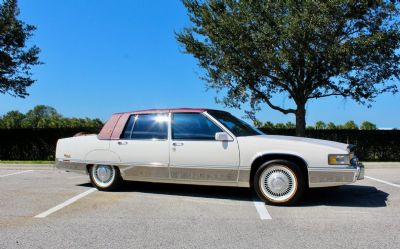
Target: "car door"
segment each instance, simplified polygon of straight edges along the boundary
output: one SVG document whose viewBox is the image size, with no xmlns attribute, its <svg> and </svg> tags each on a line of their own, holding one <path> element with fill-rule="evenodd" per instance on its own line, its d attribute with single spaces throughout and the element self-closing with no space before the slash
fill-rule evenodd
<svg viewBox="0 0 400 249">
<path fill-rule="evenodd" d="M 170 165 L 170 170 L 171 178 L 178 181 L 206 182 L 219 184 L 224 183 L 234 183 L 237 181 L 239 161 L 239 153 L 237 141 L 234 137 L 232 141 L 215 141 L 215 132 L 223 132 L 224 130 L 202 113 L 172 113 L 171 128 Z"/>
<path fill-rule="evenodd" d="M 112 140 L 110 146 L 113 151 L 117 153 L 120 158 L 121 164 L 121 172 L 125 179 L 131 179 L 135 180 L 145 179 L 149 180 L 154 179 L 169 179 L 169 171 L 168 167 L 169 161 L 169 148 L 168 133 L 169 115 L 166 113 L 155 113 L 153 114 L 142 114 L 130 116 L 119 140 Z"/>
</svg>

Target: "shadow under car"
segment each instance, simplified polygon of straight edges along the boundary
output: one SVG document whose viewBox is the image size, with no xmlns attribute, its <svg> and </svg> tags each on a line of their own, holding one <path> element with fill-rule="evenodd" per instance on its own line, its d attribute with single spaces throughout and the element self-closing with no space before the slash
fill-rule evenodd
<svg viewBox="0 0 400 249">
<path fill-rule="evenodd" d="M 302 198 L 295 206 L 332 206 L 355 207 L 385 207 L 389 194 L 371 186 L 347 185 L 342 186 L 321 188 L 313 188 L 306 190 Z M 135 192 L 179 196 L 234 200 L 245 201 L 251 202 L 257 198 L 255 192 L 250 188 L 229 187 L 215 186 L 191 185 L 183 184 L 157 183 L 133 181 L 125 181 L 123 185 L 113 192 Z M 85 183 L 78 186 L 92 187 L 91 183 Z"/>
</svg>

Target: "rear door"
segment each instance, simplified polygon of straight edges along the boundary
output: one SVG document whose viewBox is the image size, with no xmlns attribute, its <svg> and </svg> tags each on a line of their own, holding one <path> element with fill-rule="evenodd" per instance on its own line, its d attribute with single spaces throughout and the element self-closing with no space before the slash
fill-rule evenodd
<svg viewBox="0 0 400 249">
<path fill-rule="evenodd" d="M 170 168 L 171 178 L 175 180 L 192 181 L 195 183 L 202 182 L 214 182 L 219 184 L 224 183 L 234 183 L 237 181 L 239 161 L 239 154 L 238 145 L 236 139 L 232 141 L 215 141 L 215 132 L 223 132 L 222 128 L 212 121 L 204 113 L 172 113 L 171 128 L 171 137 L 172 135 L 170 150 Z"/>
<path fill-rule="evenodd" d="M 127 122 L 119 140 L 111 140 L 110 148 L 119 155 L 122 166 L 120 168 L 125 179 L 142 179 L 146 180 L 157 179 L 169 179 L 169 171 L 168 167 L 169 161 L 169 152 L 168 129 L 169 117 L 168 113 L 156 113 L 152 114 L 142 114 L 130 116 Z"/>
</svg>

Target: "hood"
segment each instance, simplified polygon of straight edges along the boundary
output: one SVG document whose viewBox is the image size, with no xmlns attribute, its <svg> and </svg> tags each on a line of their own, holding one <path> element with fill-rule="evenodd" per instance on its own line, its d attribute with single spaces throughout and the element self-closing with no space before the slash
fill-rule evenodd
<svg viewBox="0 0 400 249">
<path fill-rule="evenodd" d="M 329 147 L 342 150 L 348 151 L 349 144 L 348 146 L 348 144 L 331 141 L 325 140 L 308 138 L 291 136 L 273 135 L 262 135 L 258 136 L 254 136 L 251 138 L 258 139 L 265 139 L 277 141 L 288 142 L 295 142 L 306 143 L 312 145 L 317 145 Z"/>
</svg>

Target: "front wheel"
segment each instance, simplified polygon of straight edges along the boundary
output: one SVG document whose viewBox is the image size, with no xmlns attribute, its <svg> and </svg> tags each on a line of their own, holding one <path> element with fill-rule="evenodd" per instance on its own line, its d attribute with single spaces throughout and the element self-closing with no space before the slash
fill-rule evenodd
<svg viewBox="0 0 400 249">
<path fill-rule="evenodd" d="M 277 205 L 290 205 L 295 203 L 303 194 L 305 187 L 305 182 L 301 171 L 297 165 L 285 160 L 276 160 L 267 162 L 259 167 L 254 176 L 253 184 L 258 196 L 268 204 Z"/>
<path fill-rule="evenodd" d="M 95 165 L 91 167 L 90 166 L 89 172 L 90 178 L 92 183 L 97 189 L 106 191 L 113 190 L 120 186 L 122 182 L 122 180 L 119 169 L 117 167 L 108 165 Z"/>
</svg>

